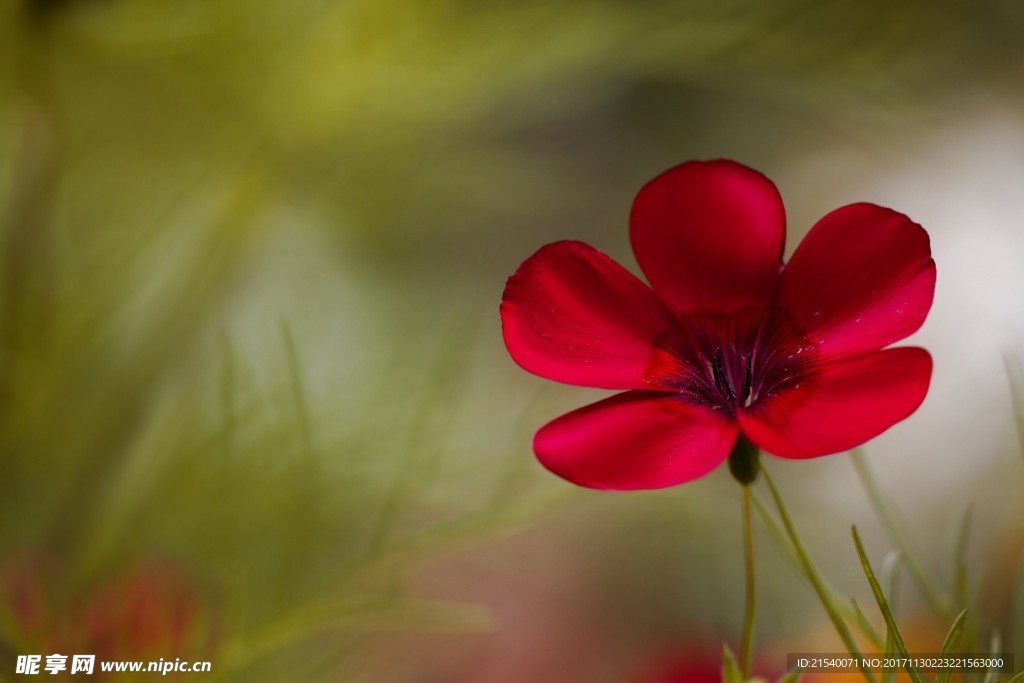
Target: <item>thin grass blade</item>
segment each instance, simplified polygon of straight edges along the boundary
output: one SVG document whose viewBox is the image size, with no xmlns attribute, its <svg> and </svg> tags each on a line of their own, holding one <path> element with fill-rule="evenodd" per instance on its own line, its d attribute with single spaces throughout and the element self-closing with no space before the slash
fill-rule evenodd
<svg viewBox="0 0 1024 683">
<path fill-rule="evenodd" d="M 886 658 L 892 658 L 895 654 L 895 646 L 891 632 L 887 629 L 885 644 L 883 650 L 883 656 Z M 882 683 L 895 683 L 896 679 L 897 667 L 883 668 L 882 677 Z"/>
<path fill-rule="evenodd" d="M 863 659 L 846 623 L 836 607 L 836 603 L 832 598 L 823 578 L 817 569 L 794 525 L 783 500 L 771 477 L 765 468 L 762 468 L 763 477 L 769 488 L 790 542 L 796 554 L 803 572 L 815 591 L 822 605 L 848 652 L 858 660 L 862 674 L 871 683 L 877 683 L 876 677 L 863 663 Z"/>
<path fill-rule="evenodd" d="M 1014 415 L 1017 435 L 1019 442 L 1019 453 L 1024 459 L 1024 372 L 1019 361 L 1008 355 L 1004 355 L 1004 364 L 1010 389 L 1011 402 Z"/>
<path fill-rule="evenodd" d="M 868 619 L 860 606 L 855 599 L 850 599 L 850 613 L 859 629 L 862 633 L 866 635 L 874 646 L 881 648 L 884 643 L 883 637 L 881 635 Z"/>
<path fill-rule="evenodd" d="M 969 541 L 972 508 L 968 505 L 961 514 L 958 522 L 953 551 L 954 575 L 953 580 L 952 593 L 957 599 L 961 608 L 967 608 L 968 602 L 967 561 L 967 549 Z"/>
<path fill-rule="evenodd" d="M 799 575 L 807 578 L 797 553 L 778 520 L 767 508 L 762 500 L 756 494 L 752 497 L 755 510 L 759 516 L 770 537 L 792 569 Z M 869 640 L 875 647 L 881 648 L 883 644 L 882 636 L 861 611 L 859 606 L 849 601 L 843 596 L 822 577 L 823 586 L 844 619 L 851 622 L 865 638 Z"/>
<path fill-rule="evenodd" d="M 851 460 L 871 503 L 893 543 L 903 554 L 909 574 L 920 592 L 936 613 L 952 618 L 953 614 L 948 597 L 943 595 L 925 571 L 903 522 L 880 489 L 863 453 L 860 449 L 853 449 L 851 453 Z"/>
<path fill-rule="evenodd" d="M 989 652 L 992 656 L 998 654 L 1002 647 L 1002 640 L 1001 635 L 998 629 L 993 629 L 992 636 L 990 642 Z M 999 670 L 993 668 L 988 671 L 982 681 L 982 683 L 995 683 L 998 678 Z"/>
<path fill-rule="evenodd" d="M 940 658 L 944 658 L 955 653 L 961 642 L 968 612 L 968 609 L 963 609 L 957 616 L 945 638 L 942 646 Z M 952 671 L 951 668 L 946 668 L 939 671 L 936 679 L 936 683 L 949 683 Z"/>
<path fill-rule="evenodd" d="M 852 537 L 866 577 L 885 620 L 898 654 L 909 658 L 908 649 L 880 585 L 876 577 L 860 538 L 856 526 L 852 526 L 851 531 Z M 909 666 L 904 667 L 908 674 L 915 683 L 925 683 L 924 679 L 914 666 Z"/>
<path fill-rule="evenodd" d="M 779 678 L 776 683 L 799 683 L 803 675 L 804 671 L 804 667 L 798 667 L 792 671 L 788 672 Z"/>
<path fill-rule="evenodd" d="M 891 551 L 885 557 L 883 561 L 881 575 L 881 581 L 884 586 L 888 588 L 886 595 L 890 605 L 895 608 L 898 602 L 900 584 L 899 579 L 900 574 L 899 571 L 903 564 L 903 559 L 902 554 L 898 551 Z"/>
<path fill-rule="evenodd" d="M 723 644 L 723 652 L 722 675 L 723 683 L 743 683 L 743 677 L 734 655 L 728 645 Z"/>
</svg>

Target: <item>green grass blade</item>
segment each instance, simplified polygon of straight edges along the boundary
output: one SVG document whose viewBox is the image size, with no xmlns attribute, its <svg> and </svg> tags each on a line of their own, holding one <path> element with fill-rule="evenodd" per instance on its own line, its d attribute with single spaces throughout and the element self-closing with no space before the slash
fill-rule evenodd
<svg viewBox="0 0 1024 683">
<path fill-rule="evenodd" d="M 972 509 L 968 504 L 958 518 L 952 550 L 953 556 L 953 573 L 950 592 L 957 606 L 963 610 L 968 610 L 971 605 L 970 587 L 967 566 L 967 554 L 969 543 L 972 514 Z M 963 634 L 961 640 L 963 647 L 960 652 L 975 652 L 977 648 L 977 631 L 978 625 L 969 611 L 963 627 Z"/>
<path fill-rule="evenodd" d="M 303 456 L 307 461 L 312 459 L 315 454 L 314 450 L 313 431 L 303 373 L 299 358 L 298 349 L 290 326 L 286 318 L 282 316 L 279 322 L 280 332 L 285 351 L 290 393 L 297 423 L 301 449 Z"/>
<path fill-rule="evenodd" d="M 922 595 L 937 614 L 953 618 L 949 599 L 941 593 L 926 573 L 902 521 L 881 491 L 861 449 L 852 449 L 851 460 L 871 503 L 893 543 L 903 554 L 909 574 Z"/>
<path fill-rule="evenodd" d="M 898 551 L 890 551 L 883 560 L 881 575 L 881 583 L 888 588 L 887 596 L 890 606 L 894 607 L 898 604 L 899 590 L 899 570 L 903 564 L 902 554 Z"/>
<path fill-rule="evenodd" d="M 944 640 L 941 651 L 942 658 L 948 656 L 954 653 L 959 646 L 962 639 L 965 624 L 968 612 L 968 609 L 963 609 L 957 616 L 950 628 Z M 936 683 L 949 683 L 952 671 L 951 669 L 947 668 L 939 671 L 937 676 Z"/>
<path fill-rule="evenodd" d="M 971 507 L 967 506 L 959 518 L 953 550 L 953 557 L 954 569 L 952 593 L 958 599 L 960 608 L 966 608 L 968 604 L 967 564 L 966 559 L 969 540 L 972 512 Z"/>
<path fill-rule="evenodd" d="M 763 477 L 769 488 L 787 534 L 805 575 L 810 583 L 849 654 L 861 661 L 861 654 L 845 622 L 840 614 L 820 573 L 817 569 L 795 527 L 779 492 L 766 469 L 762 468 Z M 861 665 L 861 671 L 866 679 L 872 683 L 877 683 L 877 679 L 866 666 Z"/>
<path fill-rule="evenodd" d="M 232 456 L 237 425 L 236 411 L 237 397 L 237 368 L 239 363 L 235 349 L 231 339 L 227 332 L 222 332 L 220 342 L 221 362 L 220 367 L 219 398 L 221 417 L 221 427 L 220 442 L 222 459 L 226 460 Z"/>
<path fill-rule="evenodd" d="M 535 465 L 533 458 L 525 457 L 519 449 L 514 449 L 510 455 L 506 457 L 507 463 L 502 474 L 497 479 L 494 492 L 488 503 L 488 507 L 499 507 L 511 503 L 519 489 L 528 479 Z M 543 383 L 533 394 L 521 409 L 510 431 L 514 434 L 532 435 L 536 425 L 541 419 L 537 410 L 549 393 L 550 383 Z"/>
<path fill-rule="evenodd" d="M 883 656 L 889 658 L 893 657 L 895 654 L 895 646 L 891 632 L 887 629 L 884 648 L 883 649 Z M 897 669 L 894 667 L 884 669 L 882 673 L 882 683 L 895 683 Z"/>
<path fill-rule="evenodd" d="M 431 438 L 430 432 L 431 420 L 441 404 L 447 406 L 445 412 L 446 428 L 451 426 L 450 420 L 456 411 L 452 407 L 457 392 L 455 382 L 460 375 L 458 371 L 459 363 L 464 359 L 465 347 L 462 328 L 456 328 L 446 336 L 432 361 L 426 377 L 426 387 L 421 393 L 405 432 L 405 443 L 398 457 L 398 462 L 383 498 L 378 516 L 372 528 L 368 545 L 368 555 L 376 554 L 392 541 L 391 536 L 404 507 L 415 497 L 415 490 L 421 488 L 426 473 L 423 461 L 423 449 L 433 449 L 425 456 L 429 463 L 426 469 L 437 470 L 437 460 L 443 447 L 439 438 Z"/>
<path fill-rule="evenodd" d="M 855 525 L 851 529 L 851 534 L 866 577 L 869 583 L 879 608 L 882 613 L 898 653 L 905 657 L 909 657 L 909 652 L 885 596 L 872 568 Z M 915 683 L 925 683 L 924 679 L 914 667 L 908 665 L 905 669 Z"/>
<path fill-rule="evenodd" d="M 1000 632 L 997 629 L 993 631 L 990 642 L 989 653 L 992 654 L 998 654 L 1002 647 L 1002 641 Z M 998 670 L 994 669 L 990 669 L 983 679 L 983 683 L 995 683 L 998 677 Z"/>
<path fill-rule="evenodd" d="M 754 508 L 775 545 L 782 553 L 784 558 L 790 566 L 798 575 L 807 578 L 797 553 L 793 547 L 779 521 L 767 508 L 758 495 L 754 494 L 753 498 Z M 860 632 L 866 638 L 875 646 L 881 648 L 883 644 L 883 640 L 880 634 L 870 623 L 857 605 L 851 601 L 849 602 L 822 577 L 822 583 L 826 591 L 845 620 L 852 622 Z"/>
<path fill-rule="evenodd" d="M 449 603 L 427 600 L 382 597 L 352 600 L 336 604 L 317 605 L 312 609 L 279 620 L 255 632 L 237 637 L 224 645 L 225 666 L 230 669 L 240 669 L 251 663 L 316 635 L 333 632 L 368 632 L 402 630 L 418 630 L 427 632 L 476 634 L 492 631 L 496 626 L 493 616 L 488 609 L 478 605 Z"/>
<path fill-rule="evenodd" d="M 802 677 L 804 672 L 804 667 L 799 667 L 787 673 L 778 678 L 776 683 L 798 683 Z"/>
<path fill-rule="evenodd" d="M 883 638 L 881 635 L 870 622 L 855 599 L 850 599 L 850 611 L 860 631 L 868 637 L 875 646 L 882 647 L 884 643 Z"/>
<path fill-rule="evenodd" d="M 1017 575 L 1012 598 L 1012 613 L 1013 615 L 1011 625 L 1013 637 L 1015 645 L 1013 649 L 1017 656 L 1024 657 L 1024 567 L 1021 568 Z"/>
<path fill-rule="evenodd" d="M 734 655 L 728 645 L 723 644 L 723 652 L 722 677 L 723 683 L 743 683 L 743 678 Z"/>
</svg>

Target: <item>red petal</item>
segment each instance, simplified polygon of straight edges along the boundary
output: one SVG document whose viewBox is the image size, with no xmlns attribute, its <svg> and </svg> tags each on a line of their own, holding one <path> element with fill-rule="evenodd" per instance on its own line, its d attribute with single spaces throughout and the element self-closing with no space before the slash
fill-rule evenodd
<svg viewBox="0 0 1024 683">
<path fill-rule="evenodd" d="M 774 184 L 760 173 L 735 162 L 720 160 L 709 162 L 688 162 L 663 173 L 643 187 L 634 201 L 630 221 L 631 241 L 635 255 L 647 279 L 660 297 L 681 313 L 696 310 L 724 313 L 765 303 L 780 270 L 785 237 L 785 215 L 782 201 Z"/>
<path fill-rule="evenodd" d="M 668 487 L 699 478 L 710 472 L 727 458 L 737 434 L 737 425 L 710 410 L 686 403 L 677 396 L 632 390 L 582 408 L 556 419 L 539 430 L 534 440 L 534 449 L 541 463 L 552 472 L 578 485 L 590 488 L 612 490 L 654 489 Z"/>
<path fill-rule="evenodd" d="M 827 215 L 815 225 L 797 249 L 781 276 L 773 307 L 775 311 L 768 319 L 785 320 L 826 357 L 844 356 L 880 349 L 911 334 L 923 324 L 932 302 L 936 275 L 927 233 L 903 214 L 871 204 L 861 203 L 840 208 Z M 767 342 L 770 348 L 782 348 L 805 342 L 775 328 L 770 330 Z"/>
<path fill-rule="evenodd" d="M 912 414 L 921 404 L 928 390 L 933 363 L 928 352 L 920 348 L 906 347 L 869 353 L 819 366 L 816 373 L 774 396 L 759 400 L 751 409 L 739 413 L 742 432 L 756 445 L 777 456 L 789 458 L 807 458 L 845 451 L 866 442 Z"/>
<path fill-rule="evenodd" d="M 654 361 L 654 340 L 667 334 L 672 324 L 665 309 L 650 288 L 606 255 L 582 243 L 564 241 L 545 246 L 527 260 L 509 279 L 504 292 L 501 308 L 504 340 L 513 359 L 526 370 L 553 380 L 579 385 L 615 389 L 647 388 L 650 383 L 645 380 L 648 367 Z"/>
</svg>

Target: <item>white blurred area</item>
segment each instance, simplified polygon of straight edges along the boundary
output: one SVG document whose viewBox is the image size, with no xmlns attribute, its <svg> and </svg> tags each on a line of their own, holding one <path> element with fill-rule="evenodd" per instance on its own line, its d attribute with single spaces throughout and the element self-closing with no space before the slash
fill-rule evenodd
<svg viewBox="0 0 1024 683">
<path fill-rule="evenodd" d="M 1018 498 L 1019 482 L 1024 480 L 1024 460 L 1018 450 L 1004 357 L 1024 358 L 1024 170 L 1024 131 L 1012 105 L 983 107 L 949 120 L 925 122 L 911 135 L 869 145 L 860 137 L 799 159 L 778 183 L 785 199 L 799 201 L 798 211 L 790 214 L 789 251 L 812 223 L 833 208 L 855 201 L 869 201 L 901 211 L 926 228 L 930 235 L 938 276 L 934 307 L 921 331 L 896 345 L 921 345 L 930 351 L 936 364 L 929 394 L 919 411 L 864 447 L 882 488 L 906 515 L 919 544 L 931 556 L 942 550 L 931 540 L 967 506 L 973 507 L 975 534 L 983 537 L 1015 521 L 1013 507 L 1006 502 Z M 831 517 L 875 526 L 865 495 L 844 458 L 824 458 L 816 465 L 779 463 L 788 477 L 811 476 L 815 498 L 827 504 Z"/>
</svg>

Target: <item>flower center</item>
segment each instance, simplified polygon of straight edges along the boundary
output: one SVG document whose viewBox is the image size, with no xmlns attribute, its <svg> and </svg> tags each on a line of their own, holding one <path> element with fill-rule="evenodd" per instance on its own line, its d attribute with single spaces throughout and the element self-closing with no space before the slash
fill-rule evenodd
<svg viewBox="0 0 1024 683">
<path fill-rule="evenodd" d="M 777 313 L 765 323 L 760 311 L 728 315 L 692 314 L 679 321 L 679 325 L 656 343 L 657 353 L 652 357 L 649 372 L 654 384 L 663 388 L 669 386 L 689 401 L 734 415 L 780 392 L 796 388 L 813 377 L 817 354 L 809 340 L 781 313 Z"/>
<path fill-rule="evenodd" d="M 743 354 L 742 359 L 743 374 L 742 387 L 738 392 L 734 389 L 722 360 L 722 348 L 717 346 L 714 358 L 709 364 L 715 387 L 719 394 L 726 402 L 746 406 L 750 405 L 750 400 L 752 385 L 752 371 L 750 354 Z"/>
</svg>

